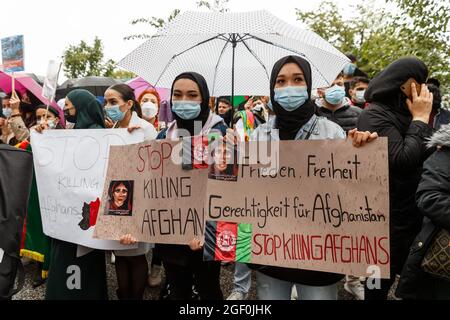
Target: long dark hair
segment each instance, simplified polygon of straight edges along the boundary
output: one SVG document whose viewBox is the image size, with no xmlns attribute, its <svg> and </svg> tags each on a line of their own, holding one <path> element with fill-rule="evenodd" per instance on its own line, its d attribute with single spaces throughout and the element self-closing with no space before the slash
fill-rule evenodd
<svg viewBox="0 0 450 320">
<path fill-rule="evenodd" d="M 132 204 L 131 202 L 133 198 L 133 192 L 131 184 L 127 181 L 115 181 L 113 182 L 112 182 L 109 189 L 108 194 L 110 200 L 110 204 L 114 202 L 114 190 L 121 184 L 123 184 L 127 190 L 127 197 L 121 209 L 128 210 L 132 210 Z"/>
<path fill-rule="evenodd" d="M 126 102 L 130 100 L 133 102 L 133 106 L 131 110 L 136 112 L 141 119 L 142 117 L 142 112 L 141 108 L 139 104 L 136 100 L 134 92 L 132 88 L 126 84 L 116 84 L 108 88 L 109 91 L 109 89 L 117 91 L 120 95 L 122 99 Z"/>
</svg>

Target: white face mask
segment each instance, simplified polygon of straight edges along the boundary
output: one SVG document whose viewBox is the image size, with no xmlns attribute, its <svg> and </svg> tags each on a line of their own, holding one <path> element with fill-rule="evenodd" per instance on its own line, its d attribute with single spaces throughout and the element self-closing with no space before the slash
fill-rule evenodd
<svg viewBox="0 0 450 320">
<path fill-rule="evenodd" d="M 55 123 L 54 119 L 49 119 L 48 118 L 47 123 L 49 129 L 54 129 L 56 127 L 56 123 Z M 45 120 L 41 120 L 36 123 L 39 125 L 44 124 L 45 122 Z"/>
<path fill-rule="evenodd" d="M 143 103 L 141 107 L 143 116 L 147 117 L 148 118 L 152 118 L 156 116 L 158 111 L 158 107 L 154 103 L 150 102 Z"/>
</svg>

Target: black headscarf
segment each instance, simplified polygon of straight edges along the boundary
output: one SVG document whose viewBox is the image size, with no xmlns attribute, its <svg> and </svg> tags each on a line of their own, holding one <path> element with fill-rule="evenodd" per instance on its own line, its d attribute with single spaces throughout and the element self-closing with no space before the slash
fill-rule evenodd
<svg viewBox="0 0 450 320">
<path fill-rule="evenodd" d="M 389 65 L 371 80 L 368 88 L 365 93 L 365 97 L 366 101 L 380 104 L 390 109 L 395 114 L 396 120 L 400 127 L 407 127 L 411 121 L 412 117 L 406 103 L 407 96 L 401 91 L 400 86 L 406 82 L 409 78 L 413 78 L 420 84 L 425 83 L 428 76 L 428 68 L 422 61 L 414 57 L 406 57 L 404 58 L 400 58 Z"/>
<path fill-rule="evenodd" d="M 210 97 L 209 92 L 206 81 L 203 76 L 197 73 L 193 72 L 186 72 L 177 76 L 173 82 L 171 90 L 170 104 L 172 109 L 173 105 L 172 101 L 172 97 L 174 89 L 175 82 L 181 79 L 189 79 L 193 81 L 198 85 L 200 92 L 202 100 L 201 105 L 201 111 L 198 117 L 194 119 L 190 120 L 185 120 L 180 118 L 177 114 L 172 111 L 173 116 L 177 123 L 177 128 L 188 130 L 192 136 L 199 134 L 199 132 L 194 132 L 194 125 L 195 121 L 201 121 L 203 127 L 207 120 L 210 113 L 209 103 Z"/>
<path fill-rule="evenodd" d="M 276 62 L 273 67 L 270 82 L 270 97 L 274 112 L 276 116 L 276 126 L 279 130 L 279 135 L 281 140 L 293 140 L 301 127 L 307 123 L 311 118 L 314 115 L 315 109 L 314 103 L 310 100 L 312 83 L 311 68 L 309 62 L 298 56 L 294 56 L 290 55 L 283 58 Z M 277 77 L 282 67 L 288 63 L 296 63 L 303 72 L 307 85 L 307 90 L 309 98 L 301 107 L 291 112 L 286 111 L 283 107 L 274 100 L 274 90 Z"/>
</svg>

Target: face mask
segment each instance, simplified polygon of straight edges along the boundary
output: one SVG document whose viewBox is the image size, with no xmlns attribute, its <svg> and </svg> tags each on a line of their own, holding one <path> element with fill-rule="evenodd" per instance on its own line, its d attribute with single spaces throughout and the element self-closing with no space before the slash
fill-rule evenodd
<svg viewBox="0 0 450 320">
<path fill-rule="evenodd" d="M 270 100 L 267 104 L 267 107 L 272 111 L 273 111 L 273 107 L 271 102 Z"/>
<path fill-rule="evenodd" d="M 108 118 L 112 120 L 114 122 L 118 122 L 122 120 L 125 116 L 126 112 L 123 112 L 121 111 L 119 106 L 117 105 L 113 105 L 115 106 L 109 106 L 105 107 L 105 111 Z"/>
<path fill-rule="evenodd" d="M 141 107 L 143 116 L 150 118 L 154 118 L 157 114 L 158 110 L 157 105 L 151 102 L 145 102 Z"/>
<path fill-rule="evenodd" d="M 345 88 L 337 85 L 335 85 L 325 90 L 325 100 L 329 103 L 333 105 L 337 105 L 341 104 L 345 96 Z"/>
<path fill-rule="evenodd" d="M 49 127 L 49 129 L 54 129 L 56 126 L 55 120 L 51 119 L 47 121 L 47 123 Z"/>
<path fill-rule="evenodd" d="M 49 129 L 53 129 L 57 126 L 56 125 L 53 119 L 49 119 L 48 118 L 47 123 Z M 40 120 L 36 123 L 39 125 L 44 124 L 45 122 L 44 120 Z"/>
<path fill-rule="evenodd" d="M 297 109 L 301 106 L 307 101 L 309 97 L 306 86 L 290 86 L 290 87 L 274 89 L 275 93 L 274 100 L 280 104 L 286 111 L 291 112 Z"/>
<path fill-rule="evenodd" d="M 68 110 L 65 110 L 64 112 L 64 116 L 67 122 L 69 122 L 74 124 L 76 123 L 76 119 L 77 119 L 76 115 L 71 115 Z"/>
<path fill-rule="evenodd" d="M 356 91 L 355 94 L 355 102 L 357 103 L 361 103 L 359 104 L 365 103 L 365 97 L 364 99 L 365 90 L 359 90 L 361 91 Z"/>
<path fill-rule="evenodd" d="M 3 115 L 7 118 L 9 118 L 10 117 L 12 113 L 12 109 L 10 108 L 3 108 L 2 111 Z"/>
<path fill-rule="evenodd" d="M 346 65 L 343 70 L 344 74 L 349 76 L 353 75 L 356 69 L 356 65 L 352 63 L 350 63 Z"/>
<path fill-rule="evenodd" d="M 200 103 L 196 102 L 186 101 L 173 101 L 172 111 L 176 114 L 181 118 L 185 120 L 190 120 L 194 119 L 198 117 L 201 111 L 201 108 Z"/>
</svg>

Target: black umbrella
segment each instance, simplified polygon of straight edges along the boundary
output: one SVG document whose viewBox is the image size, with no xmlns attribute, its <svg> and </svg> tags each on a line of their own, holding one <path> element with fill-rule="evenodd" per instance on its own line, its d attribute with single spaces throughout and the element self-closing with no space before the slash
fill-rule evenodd
<svg viewBox="0 0 450 320">
<path fill-rule="evenodd" d="M 74 89 L 83 89 L 87 90 L 96 96 L 103 96 L 106 90 L 111 86 L 116 84 L 121 83 L 120 81 L 109 77 L 93 76 L 89 76 L 84 78 L 76 79 L 70 79 L 65 81 L 56 91 L 56 100 L 58 100 L 65 97 L 68 93 Z"/>
</svg>

